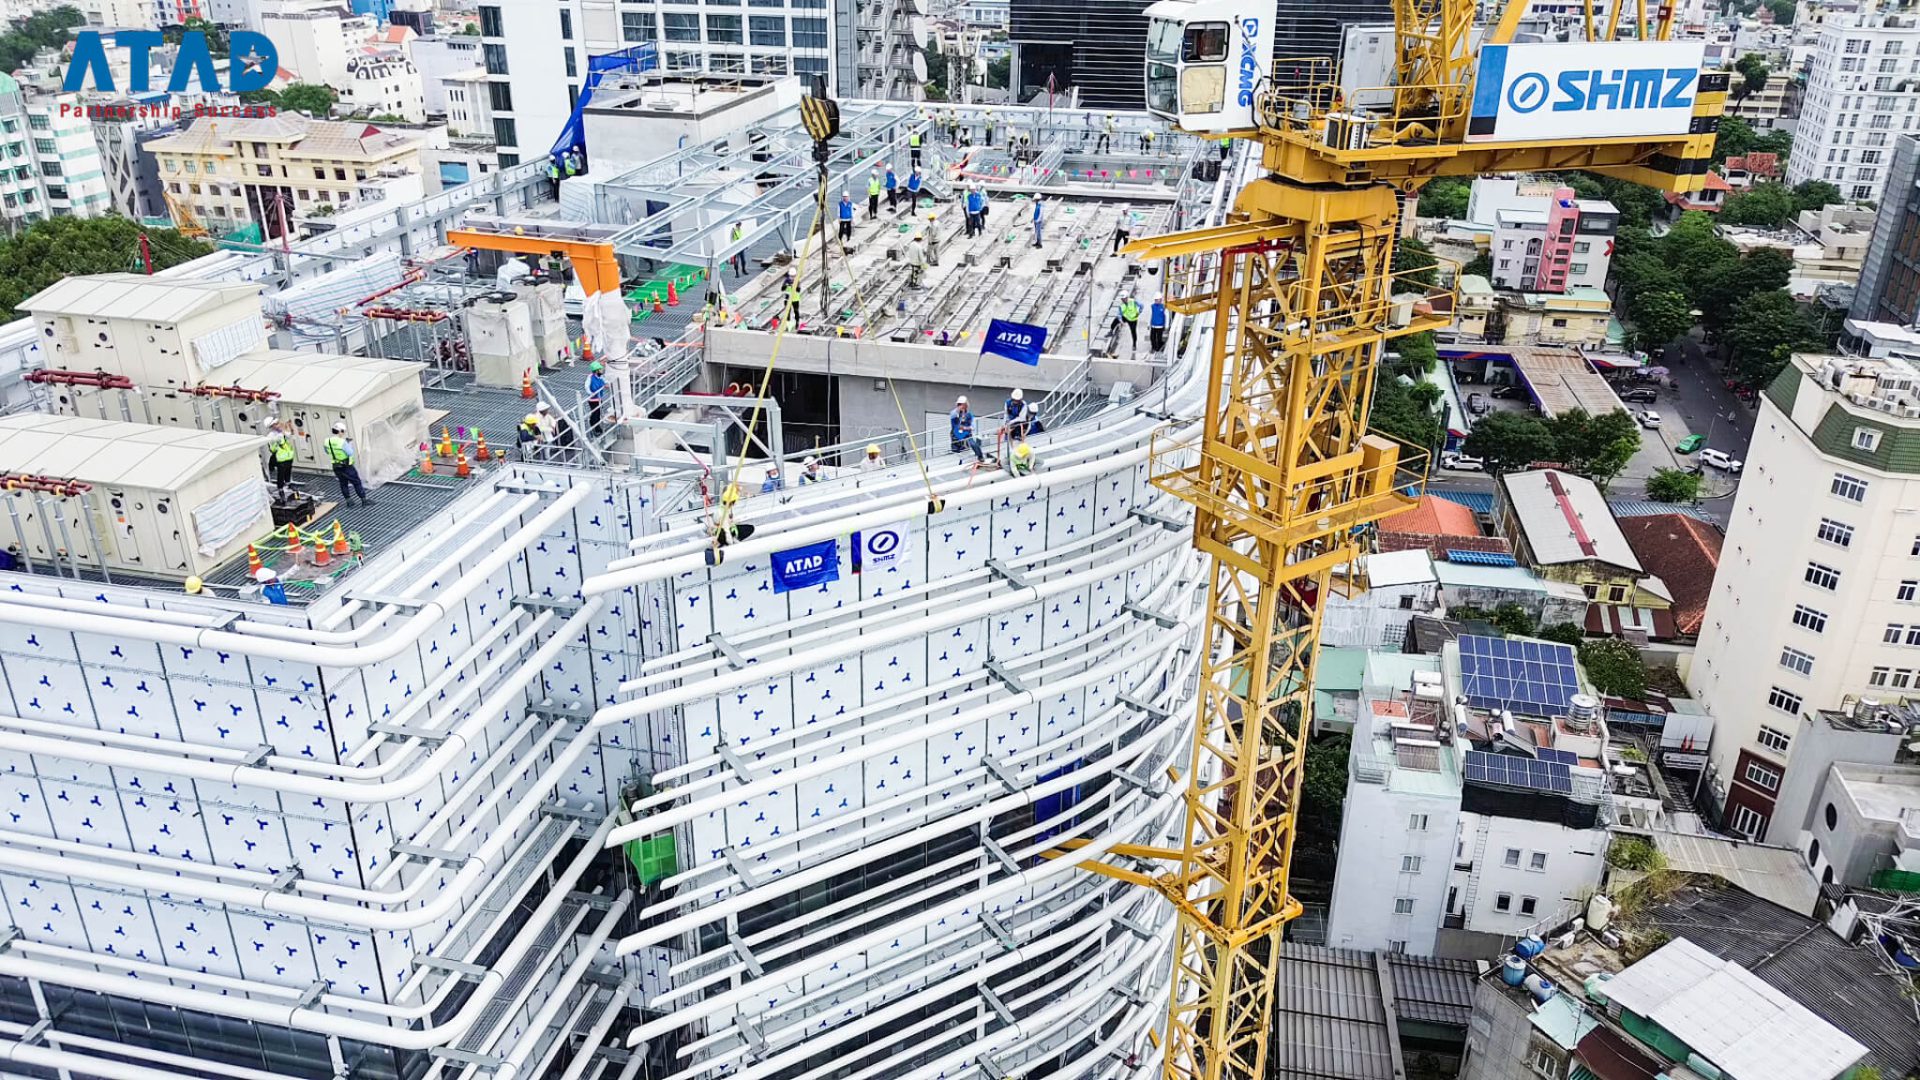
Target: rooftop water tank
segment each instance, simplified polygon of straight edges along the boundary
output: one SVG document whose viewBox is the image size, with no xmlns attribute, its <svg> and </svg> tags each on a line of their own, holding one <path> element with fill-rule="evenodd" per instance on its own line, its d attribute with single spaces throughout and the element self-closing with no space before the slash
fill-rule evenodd
<svg viewBox="0 0 1920 1080">
<path fill-rule="evenodd" d="M 1597 727 L 1599 716 L 1599 701 L 1591 695 L 1577 694 L 1569 698 L 1567 721 L 1569 728 L 1583 732 L 1590 732 Z"/>
<path fill-rule="evenodd" d="M 1586 915 L 1587 925 L 1597 933 L 1606 929 L 1610 921 L 1614 908 L 1613 902 L 1605 894 L 1596 893 L 1588 901 Z"/>
<path fill-rule="evenodd" d="M 1531 997 L 1538 1003 L 1543 1003 L 1552 998 L 1557 992 L 1555 986 L 1548 980 L 1537 973 L 1526 977 L 1525 986 Z"/>
<path fill-rule="evenodd" d="M 1502 979 L 1508 986 L 1520 986 L 1526 978 L 1526 962 L 1516 955 L 1509 954 L 1506 958 L 1502 970 Z"/>
<path fill-rule="evenodd" d="M 1545 944 L 1541 937 L 1530 933 L 1516 942 L 1515 953 L 1523 959 L 1530 959 L 1541 954 L 1545 948 Z"/>
</svg>

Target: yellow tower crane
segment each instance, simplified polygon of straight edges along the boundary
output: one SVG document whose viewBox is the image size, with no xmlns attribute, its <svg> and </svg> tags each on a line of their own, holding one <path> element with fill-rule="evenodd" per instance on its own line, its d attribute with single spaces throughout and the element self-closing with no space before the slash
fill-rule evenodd
<svg viewBox="0 0 1920 1080">
<path fill-rule="evenodd" d="M 1323 608 L 1337 567 L 1355 566 L 1363 527 L 1410 505 L 1424 482 L 1427 452 L 1366 431 L 1378 359 L 1388 339 L 1445 326 L 1451 305 L 1392 266 L 1402 200 L 1433 178 L 1513 171 L 1594 170 L 1678 193 L 1702 188 L 1727 90 L 1726 74 L 1702 71 L 1703 44 L 1670 40 L 1671 8 L 1650 12 L 1644 0 L 1588 0 L 1571 42 L 1513 44 L 1527 0 L 1511 0 L 1476 44 L 1473 0 L 1394 0 L 1397 56 L 1389 87 L 1343 87 L 1326 60 L 1275 58 L 1272 4 L 1237 0 L 1161 0 L 1149 7 L 1148 108 L 1188 133 L 1255 141 L 1265 173 L 1239 192 L 1227 225 L 1136 241 L 1126 251 L 1165 262 L 1170 307 L 1192 314 L 1212 311 L 1210 385 L 1199 439 L 1155 441 L 1151 482 L 1195 507 L 1194 543 L 1211 561 L 1209 632 L 1191 757 L 1184 772 L 1186 819 L 1180 848 L 1121 847 L 1119 856 L 1159 861 L 1159 874 L 1101 863 L 1098 871 L 1161 891 L 1178 910 L 1172 989 L 1162 1048 L 1168 1080 L 1265 1080 L 1281 931 L 1301 908 L 1287 891 Z M 1543 260 L 1570 256 L 1569 233 L 1546 236 Z"/>
</svg>

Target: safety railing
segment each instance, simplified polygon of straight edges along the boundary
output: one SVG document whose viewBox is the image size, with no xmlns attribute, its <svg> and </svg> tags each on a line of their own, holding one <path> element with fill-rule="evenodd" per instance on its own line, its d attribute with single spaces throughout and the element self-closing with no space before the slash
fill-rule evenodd
<svg viewBox="0 0 1920 1080">
<path fill-rule="evenodd" d="M 1299 79 L 1277 78 L 1274 87 L 1259 96 L 1257 106 L 1261 127 L 1286 137 L 1337 154 L 1366 152 L 1409 143 L 1436 143 L 1446 134 L 1463 131 L 1468 99 L 1464 86 L 1450 83 L 1425 83 L 1345 89 L 1331 78 L 1314 78 L 1324 61 L 1282 61 L 1303 77 Z"/>
</svg>

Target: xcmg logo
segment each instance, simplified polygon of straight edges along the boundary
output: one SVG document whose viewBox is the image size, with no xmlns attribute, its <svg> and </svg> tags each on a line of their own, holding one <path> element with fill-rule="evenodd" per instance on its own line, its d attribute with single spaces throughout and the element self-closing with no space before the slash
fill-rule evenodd
<svg viewBox="0 0 1920 1080">
<path fill-rule="evenodd" d="M 230 34 L 227 86 L 220 86 L 219 72 L 203 31 L 183 32 L 166 91 L 171 94 L 189 91 L 243 93 L 267 89 L 278 71 L 277 51 L 270 39 L 256 32 L 236 30 Z M 164 44 L 163 35 L 156 31 L 117 31 L 112 34 L 114 46 L 127 51 L 129 64 L 127 87 L 117 88 L 105 41 L 99 31 L 76 32 L 74 52 L 63 83 L 64 92 L 90 90 L 144 93 L 151 91 L 150 51 Z"/>
<path fill-rule="evenodd" d="M 1253 17 L 1243 18 L 1240 24 L 1241 31 L 1237 104 L 1242 107 L 1249 107 L 1253 104 L 1255 86 L 1261 74 L 1259 58 L 1258 39 L 1260 20 Z"/>
<path fill-rule="evenodd" d="M 1568 70 L 1560 72 L 1550 88 L 1548 77 L 1540 72 L 1526 72 L 1513 77 L 1506 90 L 1505 103 L 1510 109 L 1523 114 L 1535 112 L 1550 102 L 1551 112 L 1572 112 L 1604 110 L 1685 109 L 1692 106 L 1691 92 L 1698 76 L 1698 68 L 1664 68 Z"/>
</svg>

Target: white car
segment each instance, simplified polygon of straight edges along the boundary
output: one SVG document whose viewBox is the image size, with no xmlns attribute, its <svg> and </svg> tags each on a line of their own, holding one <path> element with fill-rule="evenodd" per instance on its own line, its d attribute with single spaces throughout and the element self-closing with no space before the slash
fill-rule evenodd
<svg viewBox="0 0 1920 1080">
<path fill-rule="evenodd" d="M 1656 410 L 1644 410 L 1639 416 L 1639 422 L 1642 427 L 1649 429 L 1656 429 L 1662 426 L 1662 416 Z"/>
<path fill-rule="evenodd" d="M 1441 454 L 1440 463 L 1442 468 L 1458 471 L 1481 472 L 1485 471 L 1485 463 L 1483 459 L 1473 457 L 1454 451 L 1446 451 Z"/>
<path fill-rule="evenodd" d="M 1705 449 L 1700 452 L 1698 460 L 1702 465 L 1709 466 L 1735 474 L 1740 474 L 1743 469 L 1744 462 L 1718 449 Z"/>
</svg>

